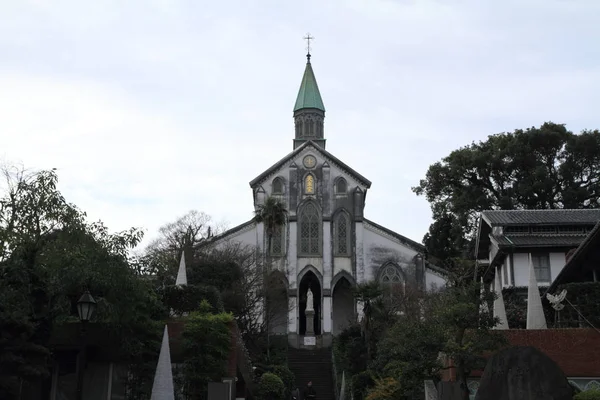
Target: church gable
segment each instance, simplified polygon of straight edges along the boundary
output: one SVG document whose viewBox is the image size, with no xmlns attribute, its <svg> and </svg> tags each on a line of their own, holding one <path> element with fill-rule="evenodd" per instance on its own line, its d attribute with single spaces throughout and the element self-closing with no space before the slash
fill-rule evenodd
<svg viewBox="0 0 600 400">
<path fill-rule="evenodd" d="M 259 204 L 266 198 L 270 196 L 278 196 L 286 204 L 291 216 L 295 215 L 301 204 L 309 200 L 316 201 L 324 217 L 329 218 L 340 209 L 344 209 L 351 214 L 361 216 L 364 205 L 364 196 L 371 183 L 325 150 L 311 142 L 307 142 L 285 157 L 250 183 L 254 191 L 255 204 Z"/>
<path fill-rule="evenodd" d="M 363 191 L 371 187 L 371 182 L 350 167 L 322 148 L 316 145 L 311 141 L 307 141 L 301 146 L 297 148 L 254 179 L 249 184 L 252 189 L 256 190 L 261 186 L 269 196 L 271 193 L 272 180 L 279 176 L 284 178 L 290 174 L 288 172 L 290 168 L 296 168 L 300 170 L 317 170 L 326 164 L 329 168 L 333 168 L 337 175 L 345 175 L 345 178 L 353 181 L 354 185 L 361 187 Z M 306 156 L 313 156 L 315 164 L 311 165 L 312 159 Z"/>
</svg>

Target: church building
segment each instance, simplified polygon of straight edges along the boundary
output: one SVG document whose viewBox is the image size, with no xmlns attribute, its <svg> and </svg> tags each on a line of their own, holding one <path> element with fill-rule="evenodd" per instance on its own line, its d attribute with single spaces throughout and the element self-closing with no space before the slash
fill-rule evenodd
<svg viewBox="0 0 600 400">
<path fill-rule="evenodd" d="M 255 178 L 250 181 L 255 209 L 272 195 L 284 203 L 288 212 L 288 222 L 272 236 L 269 259 L 273 284 L 281 285 L 287 307 L 268 322 L 272 334 L 287 335 L 290 346 L 316 345 L 329 346 L 333 337 L 362 315 L 362 305 L 356 302 L 353 296 L 353 286 L 374 280 L 381 282 L 387 296 L 397 296 L 410 288 L 424 290 L 445 284 L 443 271 L 427 262 L 424 246 L 365 218 L 364 213 L 367 195 L 372 182 L 326 150 L 324 122 L 325 108 L 312 67 L 309 54 L 293 112 L 295 131 L 293 150 Z M 267 251 L 268 240 L 263 223 L 250 220 L 216 237 L 213 243 L 218 247 L 233 242 L 255 246 L 263 252 Z M 309 305 L 307 314 L 307 296 Z"/>
</svg>

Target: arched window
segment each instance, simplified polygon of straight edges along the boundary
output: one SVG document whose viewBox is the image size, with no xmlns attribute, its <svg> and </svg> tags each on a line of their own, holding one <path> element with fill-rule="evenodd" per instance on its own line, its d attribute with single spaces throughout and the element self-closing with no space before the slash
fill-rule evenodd
<svg viewBox="0 0 600 400">
<path fill-rule="evenodd" d="M 314 120 L 311 118 L 309 118 L 307 122 L 308 122 L 308 131 L 307 136 L 314 136 Z"/>
<path fill-rule="evenodd" d="M 381 271 L 379 279 L 381 285 L 384 292 L 384 295 L 388 301 L 394 302 L 399 300 L 403 296 L 404 292 L 404 279 L 400 269 L 397 265 L 393 264 L 386 264 Z"/>
<path fill-rule="evenodd" d="M 348 216 L 345 212 L 341 212 L 335 217 L 334 229 L 335 247 L 334 245 L 335 255 L 342 256 L 346 256 L 350 255 L 350 225 Z"/>
<path fill-rule="evenodd" d="M 335 184 L 335 193 L 338 194 L 346 194 L 347 192 L 347 182 L 344 178 L 340 177 L 341 178 L 338 178 Z"/>
<path fill-rule="evenodd" d="M 313 175 L 312 174 L 308 174 L 305 178 L 305 184 L 304 186 L 305 194 L 314 194 L 315 192 L 315 179 Z"/>
<path fill-rule="evenodd" d="M 275 256 L 280 256 L 284 254 L 284 243 L 285 235 L 284 237 L 285 231 L 284 226 L 276 226 L 273 233 L 271 240 L 271 254 Z"/>
<path fill-rule="evenodd" d="M 279 195 L 283 194 L 283 182 L 281 178 L 278 177 L 274 179 L 272 183 L 272 194 Z"/>
<path fill-rule="evenodd" d="M 296 132 L 297 136 L 303 136 L 303 121 L 299 119 L 296 123 Z"/>
<path fill-rule="evenodd" d="M 309 202 L 301 211 L 299 220 L 300 230 L 299 241 L 300 239 L 300 253 L 306 255 L 319 255 L 320 253 L 321 222 L 319 214 L 315 204 Z"/>
</svg>

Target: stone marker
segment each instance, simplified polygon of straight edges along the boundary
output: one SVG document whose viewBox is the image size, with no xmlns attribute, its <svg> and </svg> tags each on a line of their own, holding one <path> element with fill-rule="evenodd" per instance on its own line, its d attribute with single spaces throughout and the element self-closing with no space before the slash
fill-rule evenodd
<svg viewBox="0 0 600 400">
<path fill-rule="evenodd" d="M 475 400 L 572 400 L 573 393 L 565 375 L 555 362 L 536 348 L 529 346 L 515 346 L 500 351 L 489 359 L 484 371 Z"/>
</svg>

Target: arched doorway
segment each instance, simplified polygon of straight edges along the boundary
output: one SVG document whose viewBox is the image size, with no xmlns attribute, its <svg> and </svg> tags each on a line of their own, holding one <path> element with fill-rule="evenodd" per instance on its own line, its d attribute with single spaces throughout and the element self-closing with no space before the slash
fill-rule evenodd
<svg viewBox="0 0 600 400">
<path fill-rule="evenodd" d="M 346 277 L 341 277 L 334 286 L 332 296 L 333 305 L 332 306 L 332 332 L 334 336 L 338 335 L 351 324 L 355 320 L 354 303 L 354 297 L 351 284 Z"/>
<path fill-rule="evenodd" d="M 278 270 L 270 274 L 266 287 L 267 287 L 267 294 L 266 292 L 267 303 L 266 314 L 269 332 L 273 335 L 280 335 L 287 334 L 288 320 L 288 306 L 287 281 L 283 275 Z"/>
<path fill-rule="evenodd" d="M 305 313 L 307 297 L 307 293 L 309 286 L 313 294 L 313 300 L 315 313 L 314 316 L 314 327 L 315 335 L 321 335 L 321 288 L 319 279 L 312 271 L 308 271 L 301 279 L 299 287 L 299 295 L 300 299 L 299 304 L 299 335 L 306 335 L 306 315 Z"/>
</svg>

